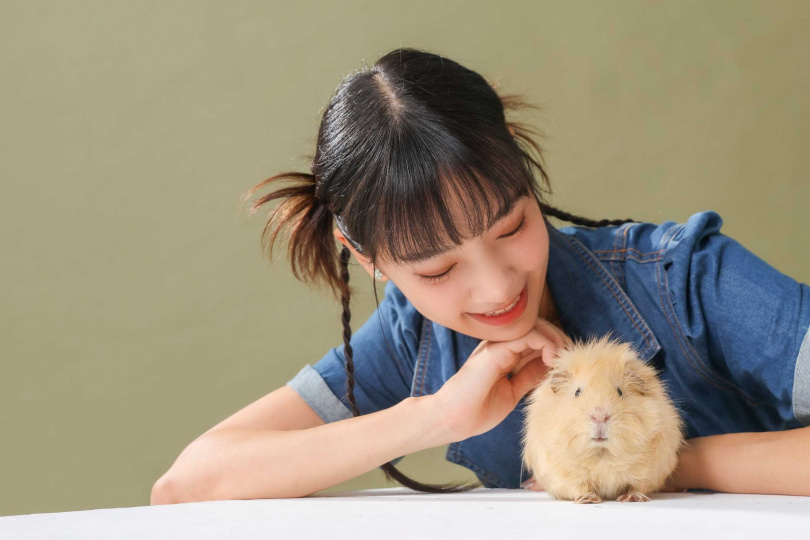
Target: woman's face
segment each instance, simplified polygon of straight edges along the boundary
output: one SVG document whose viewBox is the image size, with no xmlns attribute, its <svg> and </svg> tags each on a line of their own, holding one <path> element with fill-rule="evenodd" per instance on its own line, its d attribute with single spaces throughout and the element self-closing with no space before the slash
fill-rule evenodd
<svg viewBox="0 0 810 540">
<path fill-rule="evenodd" d="M 391 279 L 421 314 L 432 321 L 453 330 L 482 340 L 501 341 L 516 339 L 530 330 L 539 315 L 548 319 L 555 313 L 550 294 L 546 286 L 546 276 L 549 248 L 548 232 L 540 209 L 534 197 L 527 196 L 518 200 L 512 211 L 480 236 L 466 241 L 452 250 L 417 263 L 395 264 L 380 261 L 377 266 L 387 279 Z M 481 319 L 482 314 L 510 306 L 526 287 L 525 299 L 512 309 L 519 310 L 524 301 L 526 306 L 514 320 L 501 325 L 488 324 Z M 335 235 L 344 245 L 348 246 L 370 274 L 374 271 L 367 259 L 357 253 L 335 228 Z M 457 224 L 461 222 L 455 209 L 451 209 Z"/>
</svg>

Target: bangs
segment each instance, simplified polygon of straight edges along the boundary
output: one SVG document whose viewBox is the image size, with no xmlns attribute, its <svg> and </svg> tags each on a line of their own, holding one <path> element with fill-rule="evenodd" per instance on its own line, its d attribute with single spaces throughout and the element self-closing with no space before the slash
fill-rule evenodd
<svg viewBox="0 0 810 540">
<path fill-rule="evenodd" d="M 354 201 L 355 211 L 347 207 L 348 214 L 359 218 L 353 221 L 359 237 L 366 239 L 364 246 L 374 260 L 384 260 L 399 264 L 419 262 L 453 249 L 467 240 L 481 235 L 510 212 L 523 197 L 536 195 L 534 179 L 521 160 L 508 145 L 490 141 L 477 141 L 476 146 L 483 147 L 484 152 L 474 152 L 457 140 L 450 139 L 457 147 L 448 146 L 446 136 L 440 144 L 432 143 L 429 136 L 400 141 L 383 162 L 389 167 L 386 171 L 364 171 L 362 184 L 356 193 L 362 194 L 362 202 Z M 372 178 L 386 178 L 376 183 Z M 356 210 L 368 215 L 357 216 Z"/>
</svg>

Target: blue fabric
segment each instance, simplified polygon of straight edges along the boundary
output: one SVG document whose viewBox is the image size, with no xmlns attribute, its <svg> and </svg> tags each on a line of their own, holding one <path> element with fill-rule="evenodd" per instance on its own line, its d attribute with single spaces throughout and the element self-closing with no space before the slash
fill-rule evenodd
<svg viewBox="0 0 810 540">
<path fill-rule="evenodd" d="M 358 329 L 352 333 L 351 340 L 355 384 L 354 391 L 355 402 L 361 414 L 367 414 L 391 407 L 410 396 L 416 356 L 419 347 L 420 330 L 424 319 L 392 281 L 387 281 L 385 289 L 385 296 L 372 316 Z M 345 344 L 330 349 L 323 358 L 312 366 L 308 364 L 287 384 L 293 387 L 326 422 L 352 417 L 348 395 L 348 387 L 346 371 Z M 315 375 L 319 375 L 322 380 L 318 382 Z"/>
<path fill-rule="evenodd" d="M 688 438 L 722 433 L 785 430 L 810 425 L 810 288 L 775 269 L 731 238 L 721 233 L 722 219 L 715 211 L 694 213 L 685 223 L 633 223 L 595 229 L 580 227 L 549 228 L 548 286 L 566 333 L 574 339 L 611 333 L 634 346 L 643 360 L 655 366 L 686 423 Z M 352 336 L 356 402 L 363 415 L 390 407 L 406 398 L 435 393 L 463 364 L 480 341 L 424 319 L 390 280 L 377 312 Z M 483 434 L 448 445 L 446 458 L 473 471 L 486 487 L 517 488 L 529 475 L 521 469 L 520 434 L 526 397 L 498 426 Z M 289 383 L 326 422 L 350 417 L 343 345 L 332 349 L 315 365 L 306 365 Z"/>
</svg>

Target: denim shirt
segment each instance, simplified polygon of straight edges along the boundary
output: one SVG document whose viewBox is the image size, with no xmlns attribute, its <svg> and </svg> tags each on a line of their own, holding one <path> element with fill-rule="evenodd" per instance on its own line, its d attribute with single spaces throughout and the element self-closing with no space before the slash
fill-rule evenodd
<svg viewBox="0 0 810 540">
<path fill-rule="evenodd" d="M 722 219 L 714 210 L 694 214 L 684 223 L 632 223 L 595 229 L 582 227 L 547 228 L 550 236 L 547 282 L 566 335 L 580 339 L 610 333 L 632 344 L 643 360 L 656 368 L 687 425 L 687 438 L 727 433 L 785 430 L 810 425 L 810 288 L 775 269 L 731 238 L 721 233 Z M 355 401 L 363 415 L 388 408 L 408 397 L 434 394 L 463 364 L 481 340 L 446 328 L 423 317 L 390 280 L 378 309 L 351 338 L 355 371 Z M 485 487 L 516 488 L 530 476 L 521 465 L 520 433 L 527 394 L 499 425 L 483 434 L 449 444 L 445 459 L 472 470 Z M 350 418 L 343 344 L 330 350 L 314 365 L 307 364 L 286 384 L 295 389 L 326 423 Z"/>
</svg>

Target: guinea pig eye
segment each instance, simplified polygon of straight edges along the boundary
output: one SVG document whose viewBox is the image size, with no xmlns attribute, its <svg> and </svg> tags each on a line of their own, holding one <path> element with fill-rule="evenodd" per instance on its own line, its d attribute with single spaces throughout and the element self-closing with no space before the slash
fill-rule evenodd
<svg viewBox="0 0 810 540">
<path fill-rule="evenodd" d="M 581 390 L 579 387 L 575 392 L 575 397 L 578 397 L 580 395 L 581 391 Z"/>
<path fill-rule="evenodd" d="M 623 394 L 620 388 L 618 386 L 617 389 L 619 397 L 621 397 Z"/>
</svg>

